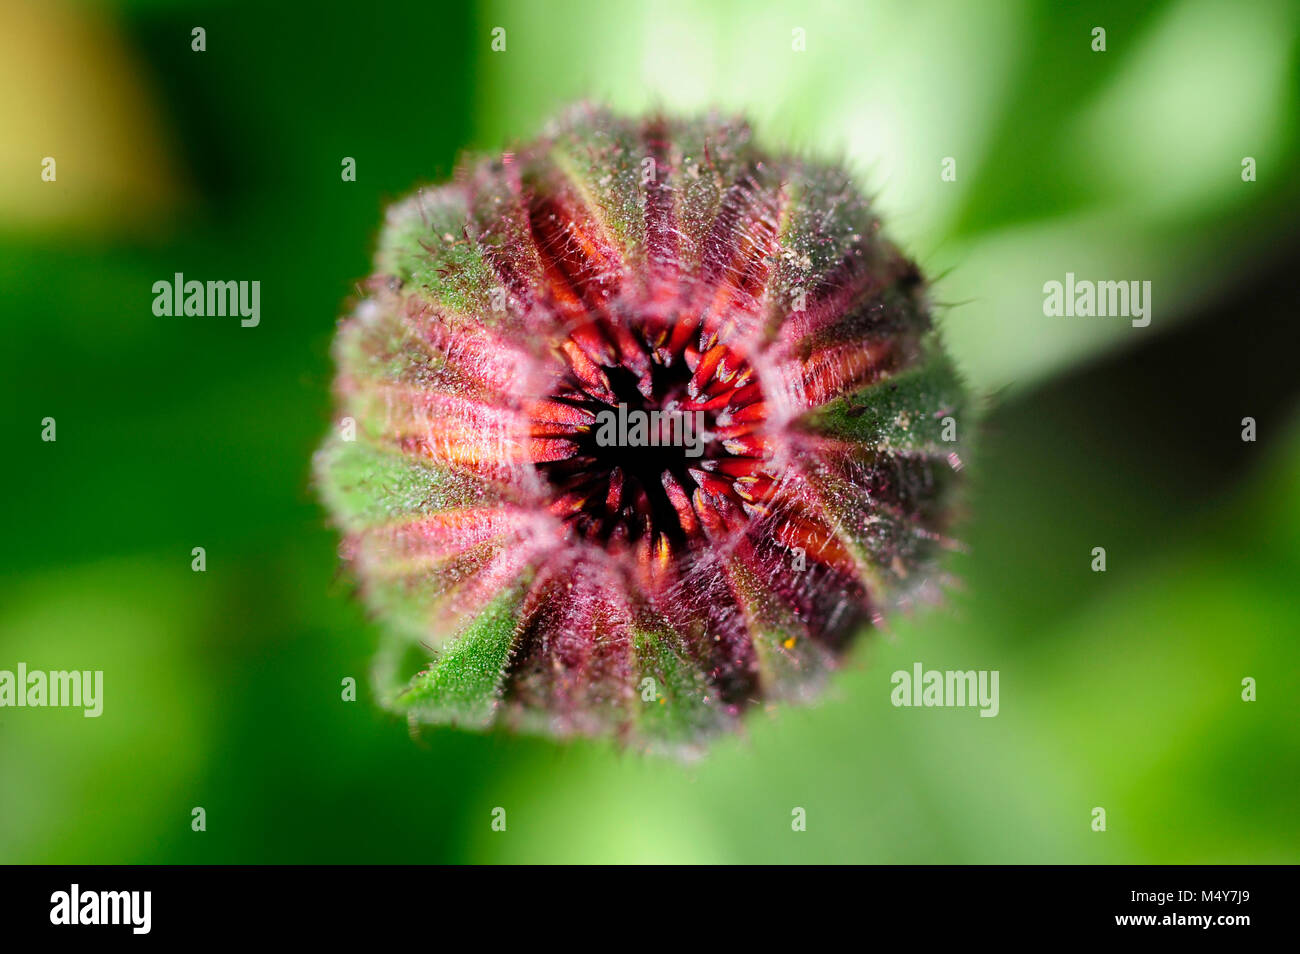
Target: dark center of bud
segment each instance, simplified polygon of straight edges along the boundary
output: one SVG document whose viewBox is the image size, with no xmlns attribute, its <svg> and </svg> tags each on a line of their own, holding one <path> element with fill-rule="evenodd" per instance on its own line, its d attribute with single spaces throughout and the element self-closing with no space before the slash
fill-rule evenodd
<svg viewBox="0 0 1300 954">
<path fill-rule="evenodd" d="M 735 532 L 762 509 L 774 480 L 766 468 L 771 453 L 762 431 L 766 416 L 761 389 L 747 360 L 725 345 L 699 341 L 688 325 L 653 329 L 648 323 L 632 327 L 596 320 L 576 328 L 560 346 L 569 368 L 557 390 L 532 408 L 534 438 L 545 443 L 538 467 L 553 491 L 551 511 L 566 521 L 572 533 L 617 552 L 632 548 L 641 560 L 660 566 L 701 543 Z"/>
</svg>

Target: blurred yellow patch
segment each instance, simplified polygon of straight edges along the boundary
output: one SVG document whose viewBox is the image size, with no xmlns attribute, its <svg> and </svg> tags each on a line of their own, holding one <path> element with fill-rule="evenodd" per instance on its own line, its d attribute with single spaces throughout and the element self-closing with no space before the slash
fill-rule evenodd
<svg viewBox="0 0 1300 954">
<path fill-rule="evenodd" d="M 0 138 L 0 219 L 12 230 L 118 230 L 142 225 L 174 202 L 178 191 L 172 164 L 163 145 L 157 116 L 131 55 L 112 24 L 96 11 L 49 0 L 7 0 L 0 36 L 0 121 L 5 131 Z"/>
</svg>

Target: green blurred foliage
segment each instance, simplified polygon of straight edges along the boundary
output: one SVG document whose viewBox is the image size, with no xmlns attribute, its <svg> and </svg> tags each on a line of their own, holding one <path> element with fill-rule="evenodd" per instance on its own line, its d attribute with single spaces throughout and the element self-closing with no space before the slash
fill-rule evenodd
<svg viewBox="0 0 1300 954">
<path fill-rule="evenodd" d="M 1300 56 L 1294 4 L 1187 1 L 1132 5 L 715 2 L 646 4 L 486 2 L 477 9 L 409 2 L 351 9 L 296 3 L 122 3 L 94 9 L 36 4 L 56 40 L 69 16 L 84 28 L 67 60 L 51 45 L 45 72 L 6 83 L 6 128 L 38 129 L 0 188 L 25 195 L 44 155 L 60 155 L 58 214 L 0 226 L 5 545 L 0 551 L 0 667 L 104 669 L 105 713 L 96 720 L 68 710 L 0 709 L 0 862 L 618 861 L 1247 862 L 1300 860 L 1300 655 L 1294 582 L 1300 573 L 1300 433 L 1278 416 L 1262 422 L 1260 449 L 1220 436 L 1214 446 L 1250 459 L 1210 494 L 1189 495 L 1187 463 L 1151 453 L 1127 414 L 1096 391 L 1119 377 L 1050 378 L 1107 350 L 1148 343 L 1218 289 L 1231 288 L 1296 219 Z M 579 96 L 684 109 L 714 103 L 753 114 L 768 142 L 848 153 L 889 214 L 889 225 L 941 280 L 953 353 L 992 408 L 979 446 L 951 602 L 866 639 L 820 705 L 755 714 L 746 737 L 724 741 L 695 765 L 628 756 L 608 747 L 442 730 L 417 741 L 371 702 L 366 676 L 381 630 L 359 609 L 308 481 L 310 455 L 328 426 L 332 321 L 367 270 L 384 206 L 416 185 L 446 177 L 464 146 L 494 148 L 535 131 L 555 106 Z M 1040 285 L 1067 272 L 1156 281 L 1153 327 L 1043 319 Z M 174 274 L 262 281 L 262 323 L 153 317 L 151 284 Z M 892 707 L 889 675 L 920 660 L 928 668 L 999 669 L 1001 713 Z M 103 84 L 103 111 L 131 118 L 145 170 L 90 140 L 64 141 L 51 91 Z M 1240 182 L 1241 155 L 1259 159 L 1259 182 Z M 1092 24 L 1108 28 L 1107 53 L 1088 49 Z M 1108 573 L 1087 570 L 1095 545 L 1108 547 Z M 939 181 L 942 157 L 958 157 L 958 181 Z M 207 548 L 207 573 L 190 572 L 191 547 Z M 1259 680 L 1259 701 L 1240 701 L 1242 677 Z M 207 28 L 207 52 L 189 50 L 193 25 Z M 357 158 L 357 182 L 340 181 L 341 157 Z M 1108 832 L 1090 831 L 1092 807 L 1107 808 Z M 39 441 L 45 416 L 58 419 L 58 442 Z M 1191 368 L 1185 376 L 1215 388 L 1214 368 Z M 507 28 L 507 52 L 490 51 L 492 27 Z M 120 50 L 100 63 L 81 58 L 84 47 Z M 192 807 L 206 808 L 208 831 L 190 831 Z M 361 683 L 357 703 L 340 698 L 346 676 Z M 807 809 L 808 831 L 791 831 L 792 808 Z M 807 52 L 789 50 L 794 27 L 807 30 Z M 493 807 L 507 809 L 507 832 L 491 830 Z M 94 71 L 129 69 L 129 85 Z M 93 187 L 77 173 L 98 163 Z"/>
</svg>

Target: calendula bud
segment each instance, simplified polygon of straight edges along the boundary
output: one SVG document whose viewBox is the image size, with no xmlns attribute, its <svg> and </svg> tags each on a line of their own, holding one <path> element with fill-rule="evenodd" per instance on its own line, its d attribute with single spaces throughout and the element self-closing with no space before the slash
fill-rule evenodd
<svg viewBox="0 0 1300 954">
<path fill-rule="evenodd" d="M 887 611 L 933 589 L 960 456 L 965 395 L 931 328 L 925 284 L 916 266 L 883 237 L 869 204 L 843 169 L 758 149 L 745 122 L 719 117 L 625 119 L 585 105 L 571 111 L 538 140 L 498 157 L 465 162 L 453 183 L 418 193 L 390 210 L 365 298 L 341 324 L 336 341 L 338 416 L 354 433 L 336 432 L 316 456 L 316 476 L 366 600 L 392 634 L 377 667 L 382 699 L 417 722 L 500 725 L 559 736 L 608 735 L 639 747 L 692 752 L 707 736 L 736 727 L 745 709 L 764 699 L 806 699 L 821 685 L 852 639 Z"/>
</svg>

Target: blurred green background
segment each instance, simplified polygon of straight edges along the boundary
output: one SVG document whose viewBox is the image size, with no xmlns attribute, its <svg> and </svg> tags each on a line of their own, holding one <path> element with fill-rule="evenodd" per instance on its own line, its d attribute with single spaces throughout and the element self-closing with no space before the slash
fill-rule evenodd
<svg viewBox="0 0 1300 954">
<path fill-rule="evenodd" d="M 1300 862 L 1300 486 L 1295 263 L 1300 245 L 1300 7 L 1288 2 L 1012 3 L 536 2 L 318 4 L 4 1 L 0 14 L 0 300 L 4 324 L 0 668 L 104 669 L 104 716 L 86 720 L 78 710 L 0 709 L 0 863 L 451 861 Z M 498 149 L 533 133 L 557 106 L 585 95 L 625 108 L 726 106 L 750 113 L 767 143 L 848 157 L 877 197 L 891 231 L 937 280 L 946 338 L 987 407 L 950 602 L 862 641 L 820 705 L 754 714 L 744 737 L 724 740 L 695 765 L 619 753 L 607 745 L 437 731 L 420 743 L 371 703 L 366 675 L 378 631 L 357 603 L 307 479 L 310 454 L 330 423 L 328 348 L 336 317 L 365 274 L 384 205 L 418 185 L 446 177 L 464 148 Z M 1043 317 L 1041 284 L 1065 275 L 1153 281 L 1153 323 Z M 1001 713 L 892 707 L 889 675 L 920 660 L 927 668 L 1000 670 Z M 262 323 L 154 317 L 151 285 L 180 271 L 191 277 L 262 281 Z M 1107 573 L 1089 571 L 1093 546 L 1107 548 Z M 207 573 L 190 571 L 193 546 L 207 548 Z M 1242 417 L 1257 418 L 1259 441 L 1241 441 Z M 346 676 L 362 684 L 357 703 L 340 699 Z M 40 440 L 42 418 L 57 419 L 57 443 Z M 42 157 L 56 157 L 57 181 L 41 182 Z M 1258 680 L 1258 701 L 1241 701 L 1242 678 Z M 1095 806 L 1107 809 L 1107 832 L 1090 830 Z M 191 831 L 192 807 L 206 809 L 207 831 Z M 807 831 L 791 831 L 792 808 L 806 809 Z M 339 177 L 346 156 L 357 159 L 357 182 Z M 956 159 L 957 181 L 940 180 L 943 158 Z M 491 830 L 494 807 L 507 809 L 507 831 Z M 1242 181 L 1242 158 L 1256 159 L 1257 181 Z M 206 52 L 191 50 L 193 27 L 206 29 Z M 1093 27 L 1106 29 L 1106 52 L 1092 51 Z M 491 50 L 492 28 L 505 28 L 506 51 Z"/>
</svg>

